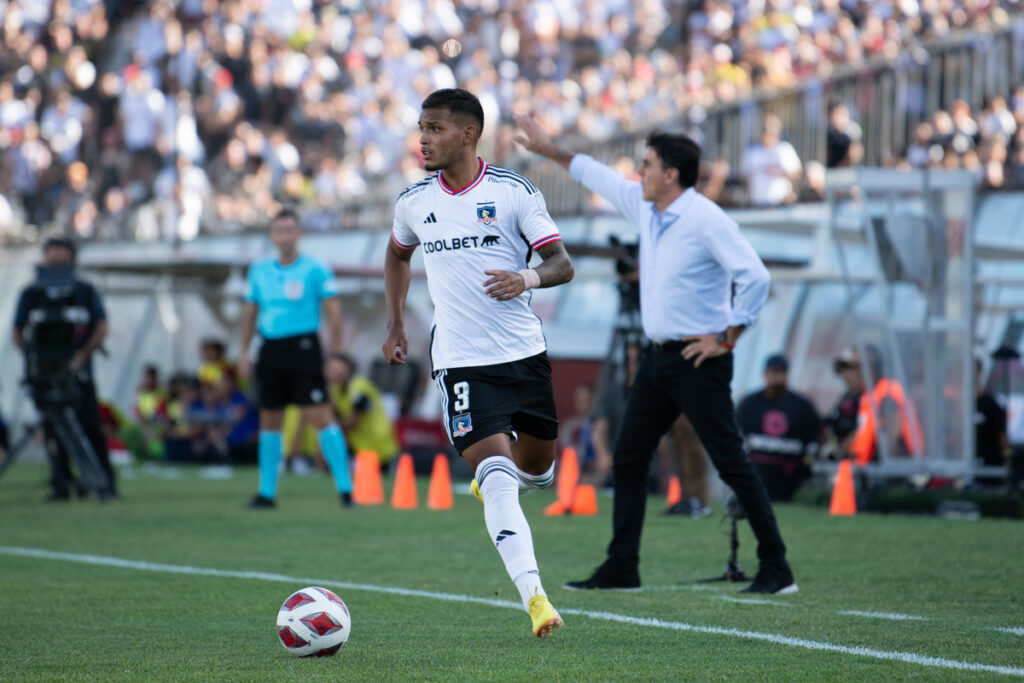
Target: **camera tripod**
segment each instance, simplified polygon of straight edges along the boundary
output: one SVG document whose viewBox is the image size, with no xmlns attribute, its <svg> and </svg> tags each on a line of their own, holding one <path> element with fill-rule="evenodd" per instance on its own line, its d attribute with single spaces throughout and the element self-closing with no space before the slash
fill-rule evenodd
<svg viewBox="0 0 1024 683">
<path fill-rule="evenodd" d="M 731 521 L 730 538 L 730 552 L 724 573 L 718 576 L 698 580 L 694 583 L 707 583 L 727 581 L 732 582 L 749 582 L 753 578 L 746 576 L 738 560 L 738 552 L 739 544 L 737 530 L 737 522 L 746 518 L 746 512 L 734 493 L 726 503 L 727 516 Z"/>
<path fill-rule="evenodd" d="M 708 583 L 728 581 L 729 582 L 750 582 L 752 578 L 745 575 L 744 571 L 738 560 L 738 551 L 739 545 L 737 531 L 737 517 L 730 516 L 731 525 L 730 538 L 730 552 L 725 569 L 724 573 L 718 576 L 711 577 L 697 580 L 695 583 Z"/>
<path fill-rule="evenodd" d="M 80 479 L 72 482 L 65 482 L 95 493 L 99 501 L 104 502 L 112 498 L 112 485 L 80 423 L 72 405 L 45 404 L 38 406 L 42 418 L 39 424 L 29 427 L 24 435 L 10 450 L 7 457 L 0 465 L 0 477 L 5 472 L 40 430 L 53 436 L 56 441 L 56 447 L 63 449 L 78 470 Z M 47 452 L 51 462 L 58 456 L 47 444 Z"/>
</svg>

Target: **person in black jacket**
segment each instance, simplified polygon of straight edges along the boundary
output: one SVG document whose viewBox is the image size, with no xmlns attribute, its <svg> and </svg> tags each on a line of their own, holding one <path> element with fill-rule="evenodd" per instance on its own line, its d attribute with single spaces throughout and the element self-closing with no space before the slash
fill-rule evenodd
<svg viewBox="0 0 1024 683">
<path fill-rule="evenodd" d="M 102 426 L 91 357 L 101 346 L 108 332 L 106 312 L 100 294 L 91 284 L 75 278 L 62 303 L 66 308 L 66 317 L 74 323 L 74 352 L 68 369 L 73 373 L 78 386 L 72 407 L 107 479 L 107 485 L 97 492 L 101 500 L 116 496 L 116 483 Z M 29 285 L 19 296 L 13 327 L 13 339 L 18 348 L 24 350 L 36 331 L 37 323 L 34 313 L 47 307 L 46 294 L 41 286 Z M 46 425 L 48 449 L 51 459 L 51 501 L 69 500 L 71 487 L 84 491 L 80 483 L 75 482 L 70 467 L 69 455 L 54 436 L 52 426 Z M 73 269 L 77 250 L 72 242 L 64 238 L 51 238 L 44 243 L 42 267 L 54 269 Z"/>
<path fill-rule="evenodd" d="M 750 459 L 754 463 L 771 499 L 775 501 L 790 501 L 799 486 L 809 475 L 811 462 L 819 450 L 822 425 L 819 415 L 809 400 L 788 388 L 788 361 L 784 355 L 778 354 L 767 358 L 764 371 L 765 384 L 764 388 L 745 397 L 738 405 L 737 415 L 741 430 L 746 438 Z"/>
</svg>

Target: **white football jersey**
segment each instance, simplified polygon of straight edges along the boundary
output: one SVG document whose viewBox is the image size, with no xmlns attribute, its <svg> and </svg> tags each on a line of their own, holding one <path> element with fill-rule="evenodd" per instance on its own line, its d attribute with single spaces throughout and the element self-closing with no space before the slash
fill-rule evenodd
<svg viewBox="0 0 1024 683">
<path fill-rule="evenodd" d="M 409 187 L 399 195 L 395 207 L 392 240 L 402 249 L 422 248 L 428 287 L 435 311 L 430 350 L 433 369 L 491 365 L 527 358 L 547 350 L 540 320 L 530 308 L 531 290 L 507 302 L 489 298 L 483 284 L 489 277 L 484 270 L 518 271 L 526 267 L 532 250 L 561 239 L 540 192 L 532 183 L 514 172 L 491 166 L 481 160 L 480 173 L 472 183 L 458 191 L 447 186 L 440 171 Z"/>
</svg>

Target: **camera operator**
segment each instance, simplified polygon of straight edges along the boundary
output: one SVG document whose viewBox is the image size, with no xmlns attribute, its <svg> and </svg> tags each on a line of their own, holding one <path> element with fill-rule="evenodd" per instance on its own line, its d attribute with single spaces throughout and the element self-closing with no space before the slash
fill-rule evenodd
<svg viewBox="0 0 1024 683">
<path fill-rule="evenodd" d="M 76 254 L 75 245 L 69 240 L 57 237 L 48 239 L 44 244 L 41 277 L 44 269 L 66 270 L 70 285 L 57 303 L 64 308 L 63 315 L 74 324 L 73 352 L 63 365 L 71 374 L 74 386 L 68 393 L 68 401 L 106 476 L 109 487 L 97 492 L 101 500 L 116 496 L 116 484 L 102 427 L 92 367 L 92 354 L 101 347 L 108 330 L 105 310 L 99 294 L 92 285 L 72 277 Z M 15 344 L 26 353 L 28 364 L 28 345 L 35 330 L 37 315 L 54 306 L 54 290 L 40 281 L 24 289 L 20 294 L 15 316 L 13 334 Z M 71 487 L 75 484 L 80 494 L 84 492 L 82 484 L 76 483 L 71 473 L 69 455 L 57 438 L 49 421 L 44 421 L 51 466 L 52 493 L 49 500 L 69 500 Z"/>
</svg>

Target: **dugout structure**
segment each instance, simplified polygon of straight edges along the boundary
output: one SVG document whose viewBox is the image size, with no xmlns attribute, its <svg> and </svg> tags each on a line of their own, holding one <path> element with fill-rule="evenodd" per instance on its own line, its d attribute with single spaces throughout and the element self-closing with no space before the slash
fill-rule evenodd
<svg viewBox="0 0 1024 683">
<path fill-rule="evenodd" d="M 975 244 L 975 183 L 970 173 L 957 171 L 866 169 L 830 170 L 824 203 L 793 210 L 752 210 L 733 213 L 746 232 L 800 236 L 803 258 L 795 267 L 773 271 L 773 302 L 785 328 L 770 336 L 781 337 L 792 360 L 791 374 L 799 384 L 822 385 L 821 378 L 834 377 L 833 361 L 838 350 L 852 346 L 860 349 L 861 369 L 869 388 L 882 376 L 898 381 L 905 388 L 910 410 L 921 425 L 920 444 L 912 433 L 917 458 L 893 452 L 880 437 L 875 461 L 865 469 L 870 475 L 885 479 L 922 475 L 971 479 L 982 473 L 974 456 L 976 288 L 976 258 L 1015 256 L 991 249 L 989 254 Z M 880 367 L 870 367 L 868 346 L 879 351 Z M 877 423 L 879 406 L 869 402 Z"/>
</svg>

